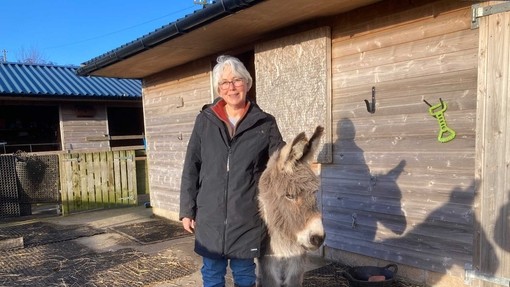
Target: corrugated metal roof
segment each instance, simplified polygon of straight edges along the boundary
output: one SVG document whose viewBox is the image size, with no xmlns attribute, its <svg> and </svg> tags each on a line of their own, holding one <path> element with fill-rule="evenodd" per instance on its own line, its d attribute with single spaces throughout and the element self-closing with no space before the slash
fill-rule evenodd
<svg viewBox="0 0 510 287">
<path fill-rule="evenodd" d="M 126 98 L 141 97 L 142 88 L 140 80 L 132 79 L 122 79 L 98 77 L 84 77 L 76 75 L 77 66 L 65 66 L 45 65 L 14 63 L 4 62 L 0 64 L 0 96 L 27 96 L 50 97 L 103 97 Z"/>
</svg>

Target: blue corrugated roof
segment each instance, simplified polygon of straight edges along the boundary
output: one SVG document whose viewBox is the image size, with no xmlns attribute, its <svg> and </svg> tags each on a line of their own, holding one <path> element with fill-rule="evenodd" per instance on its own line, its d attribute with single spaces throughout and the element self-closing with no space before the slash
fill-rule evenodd
<svg viewBox="0 0 510 287">
<path fill-rule="evenodd" d="M 98 77 L 83 77 L 76 74 L 78 67 L 74 66 L 41 65 L 33 64 L 29 64 L 2 62 L 0 64 L 0 96 L 27 96 L 50 97 L 105 97 L 126 98 L 141 97 L 142 88 L 140 80 L 132 79 L 122 79 Z"/>
</svg>

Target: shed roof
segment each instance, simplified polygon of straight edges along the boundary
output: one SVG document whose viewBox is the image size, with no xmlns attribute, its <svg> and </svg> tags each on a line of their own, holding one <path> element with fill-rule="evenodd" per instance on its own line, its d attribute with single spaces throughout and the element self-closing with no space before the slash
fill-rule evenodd
<svg viewBox="0 0 510 287">
<path fill-rule="evenodd" d="M 293 25 L 321 18 L 328 17 L 372 4 L 382 0 L 296 0 L 292 1 L 284 0 L 218 0 L 204 8 L 160 28 L 150 33 L 84 63 L 78 70 L 78 74 L 108 77 L 137 78 L 143 78 L 168 69 L 205 57 L 254 43 L 275 31 L 293 31 Z"/>
<path fill-rule="evenodd" d="M 84 77 L 76 75 L 77 66 L 61 66 L 2 62 L 0 65 L 0 96 L 23 97 L 50 97 L 111 98 L 115 100 L 141 98 L 141 81 L 134 79 L 100 78 L 98 77 Z"/>
</svg>

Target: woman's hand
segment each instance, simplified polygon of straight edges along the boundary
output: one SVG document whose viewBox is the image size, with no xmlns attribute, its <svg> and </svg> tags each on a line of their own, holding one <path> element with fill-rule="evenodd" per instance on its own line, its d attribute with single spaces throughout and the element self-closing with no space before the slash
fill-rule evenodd
<svg viewBox="0 0 510 287">
<path fill-rule="evenodd" d="M 194 233 L 195 224 L 195 220 L 190 218 L 185 217 L 183 218 L 182 219 L 182 223 L 185 230 L 191 233 Z"/>
</svg>

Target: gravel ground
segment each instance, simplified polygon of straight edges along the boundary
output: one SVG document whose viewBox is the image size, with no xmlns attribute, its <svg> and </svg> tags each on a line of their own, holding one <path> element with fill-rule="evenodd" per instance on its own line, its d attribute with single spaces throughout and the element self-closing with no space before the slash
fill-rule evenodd
<svg viewBox="0 0 510 287">
<path fill-rule="evenodd" d="M 23 247 L 5 250 L 0 249 L 0 287 L 23 286 L 38 287 L 67 286 L 114 287 L 133 287 L 144 286 L 149 287 L 201 286 L 200 273 L 200 259 L 193 251 L 193 237 L 183 232 L 180 224 L 154 217 L 149 209 L 136 207 L 94 212 L 68 216 L 38 219 L 33 217 L 27 220 L 12 220 L 0 223 L 0 241 L 8 239 L 22 239 Z M 310 265 L 305 276 L 304 287 L 338 287 L 349 286 L 349 282 L 342 273 L 350 267 L 341 264 L 324 262 L 320 260 Z M 360 286 L 426 287 L 397 279 L 391 282 L 387 281 L 380 285 L 364 282 Z M 227 274 L 227 287 L 233 286 L 231 275 Z"/>
</svg>

